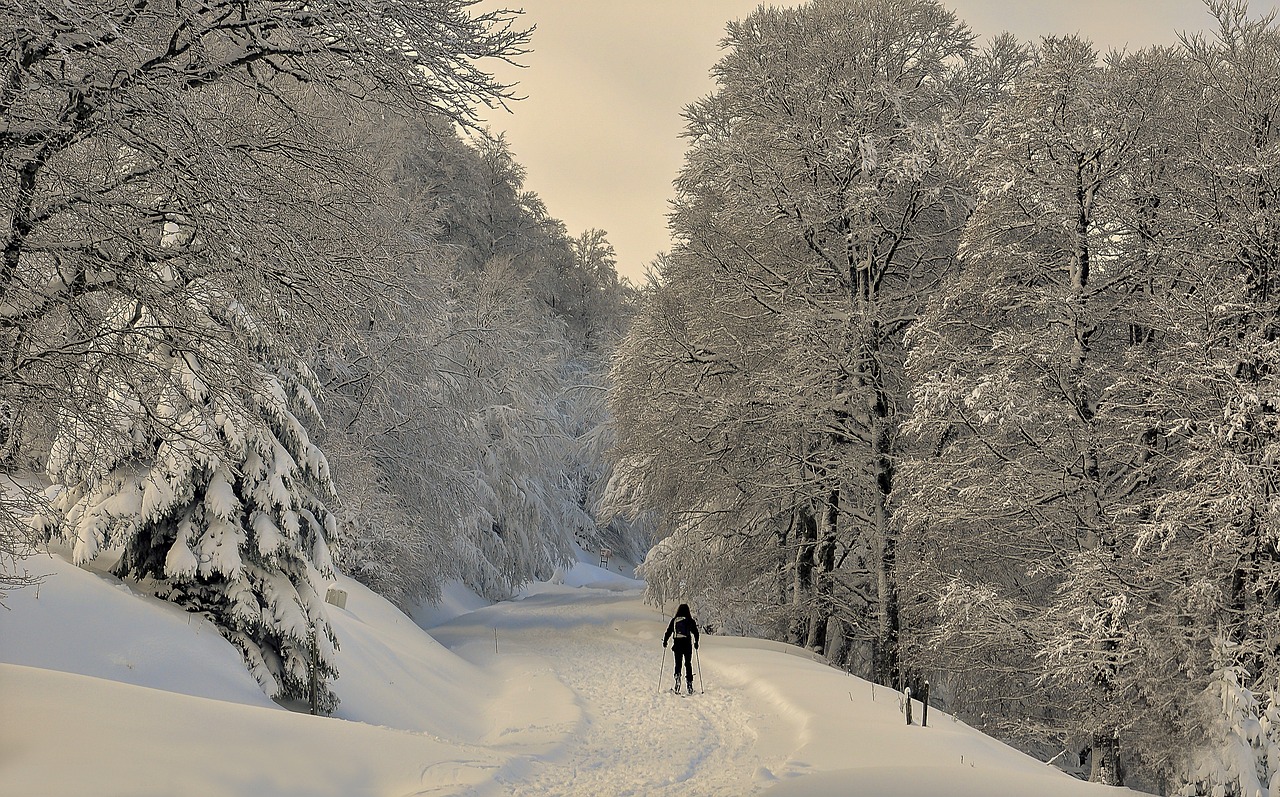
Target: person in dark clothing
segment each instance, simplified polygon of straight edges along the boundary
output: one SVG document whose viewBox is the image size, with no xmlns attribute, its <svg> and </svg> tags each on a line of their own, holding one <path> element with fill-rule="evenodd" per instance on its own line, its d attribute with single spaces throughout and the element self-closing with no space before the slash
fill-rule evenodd
<svg viewBox="0 0 1280 797">
<path fill-rule="evenodd" d="M 673 691 L 679 694 L 682 665 L 687 678 L 687 690 L 690 695 L 693 691 L 692 650 L 699 646 L 699 632 L 696 622 L 692 617 L 688 605 L 682 603 L 678 607 L 674 616 L 668 625 L 663 640 L 664 649 L 671 640 L 675 662 L 675 686 Z"/>
</svg>

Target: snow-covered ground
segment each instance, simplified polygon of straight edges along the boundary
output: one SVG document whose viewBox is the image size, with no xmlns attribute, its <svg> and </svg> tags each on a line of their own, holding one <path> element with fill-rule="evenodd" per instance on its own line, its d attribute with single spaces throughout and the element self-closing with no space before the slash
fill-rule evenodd
<svg viewBox="0 0 1280 797">
<path fill-rule="evenodd" d="M 685 697 L 668 694 L 672 658 L 659 645 L 666 618 L 639 600 L 639 583 L 585 563 L 507 603 L 488 606 L 461 590 L 449 590 L 441 607 L 415 615 L 430 633 L 360 585 L 342 580 L 350 595 L 345 609 L 330 607 L 340 640 L 338 692 L 343 701 L 334 719 L 285 711 L 263 696 L 228 644 L 203 620 L 144 596 L 110 576 L 79 570 L 55 555 L 30 561 L 49 575 L 41 587 L 10 593 L 0 624 L 0 796 L 212 796 L 625 795 L 810 797 L 814 795 L 1063 796 L 1127 792 L 1080 783 L 933 710 L 928 728 L 905 726 L 897 694 L 824 666 L 797 650 L 758 640 L 705 636 L 700 653 L 703 693 Z"/>
</svg>

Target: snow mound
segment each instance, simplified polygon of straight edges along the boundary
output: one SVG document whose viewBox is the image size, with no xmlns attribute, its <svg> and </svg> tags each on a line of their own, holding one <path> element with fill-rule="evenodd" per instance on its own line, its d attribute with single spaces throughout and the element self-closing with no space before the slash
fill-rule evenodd
<svg viewBox="0 0 1280 797">
<path fill-rule="evenodd" d="M 62 671 L 188 695 L 257 706 L 274 706 L 244 667 L 241 657 L 210 622 L 167 602 L 143 594 L 119 579 L 104 572 L 92 572 L 72 565 L 60 554 L 34 556 L 24 562 L 33 574 L 45 578 L 39 586 L 13 591 L 6 597 L 7 611 L 0 608 L 0 662 Z"/>
<path fill-rule="evenodd" d="M 584 561 L 578 561 L 568 568 L 557 568 L 553 576 L 547 583 L 551 585 L 621 592 L 632 591 L 643 589 L 644 582 L 626 576 Z M 535 583 L 522 590 L 521 595 L 538 594 L 547 585 Z"/>
<path fill-rule="evenodd" d="M 502 758 L 481 748 L 463 746 L 419 734 L 186 695 L 51 670 L 0 664 L 0 687 L 7 717 L 23 720 L 0 724 L 0 793 L 8 795 L 155 795 L 182 795 L 186 797 L 359 797 L 363 795 L 470 795 L 502 768 Z"/>
</svg>

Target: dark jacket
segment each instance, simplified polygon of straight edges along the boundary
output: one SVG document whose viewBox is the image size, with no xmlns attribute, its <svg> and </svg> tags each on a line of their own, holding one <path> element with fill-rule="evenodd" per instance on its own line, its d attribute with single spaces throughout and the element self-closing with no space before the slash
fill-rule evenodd
<svg viewBox="0 0 1280 797">
<path fill-rule="evenodd" d="M 699 632 L 696 622 L 692 617 L 676 615 L 669 623 L 663 639 L 664 647 L 674 635 L 676 645 L 689 645 L 691 640 L 696 645 L 699 639 Z"/>
</svg>

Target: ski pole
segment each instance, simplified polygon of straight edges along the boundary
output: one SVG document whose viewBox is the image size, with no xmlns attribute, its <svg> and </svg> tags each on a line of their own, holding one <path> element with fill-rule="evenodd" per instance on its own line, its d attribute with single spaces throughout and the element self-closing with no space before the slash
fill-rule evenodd
<svg viewBox="0 0 1280 797">
<path fill-rule="evenodd" d="M 658 692 L 661 693 L 662 691 L 662 680 L 665 675 L 665 660 L 666 646 L 664 643 L 663 647 L 662 662 L 660 668 L 660 676 Z"/>
<path fill-rule="evenodd" d="M 705 693 L 705 689 L 702 676 L 702 669 L 700 661 L 700 654 L 698 648 L 695 646 L 695 657 L 697 660 L 697 669 L 700 691 L 700 693 Z"/>
</svg>

